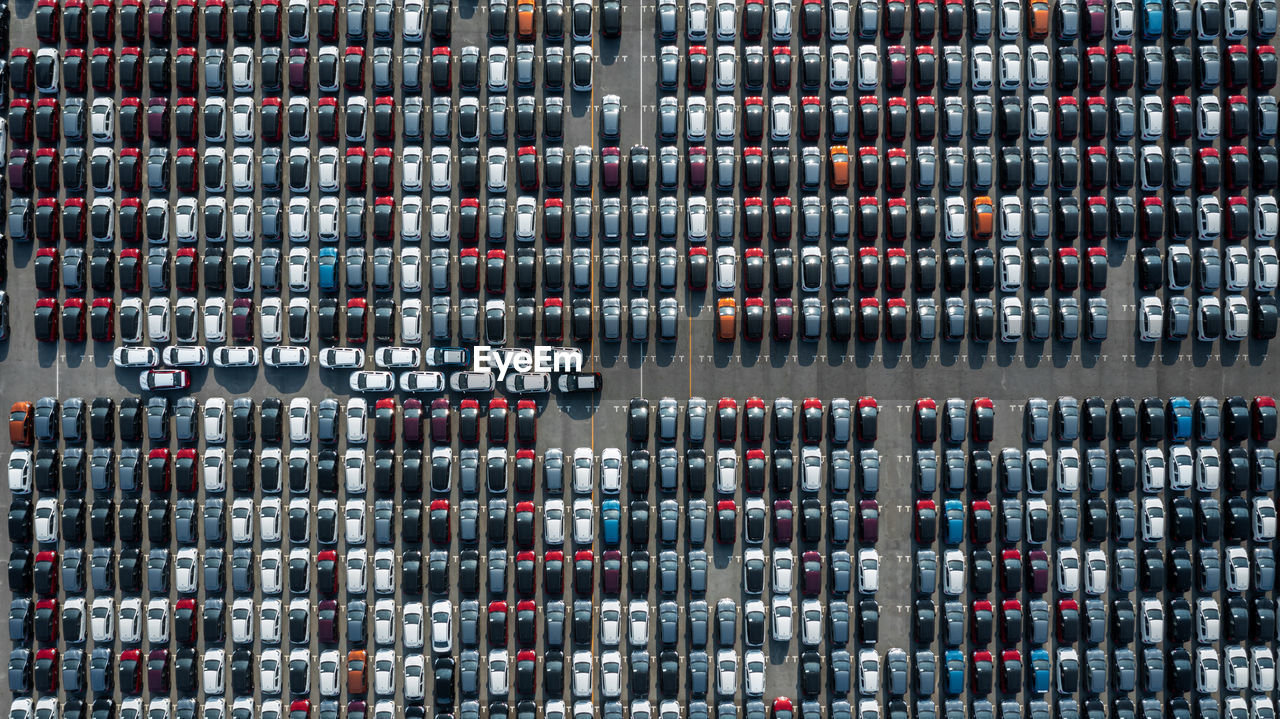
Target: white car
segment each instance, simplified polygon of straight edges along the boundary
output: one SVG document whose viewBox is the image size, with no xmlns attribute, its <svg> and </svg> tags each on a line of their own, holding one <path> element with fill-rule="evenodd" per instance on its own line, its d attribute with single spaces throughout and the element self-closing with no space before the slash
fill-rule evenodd
<svg viewBox="0 0 1280 719">
<path fill-rule="evenodd" d="M 447 653 L 451 651 L 453 634 L 452 627 L 452 604 L 447 600 L 437 600 L 431 604 L 430 616 L 431 626 L 431 646 L 433 652 L 442 653 Z"/>
<path fill-rule="evenodd" d="M 279 645 L 281 641 L 283 621 L 283 605 L 280 599 L 269 598 L 262 601 L 259 613 L 259 623 L 258 627 L 262 643 L 273 645 Z"/>
<path fill-rule="evenodd" d="M 212 343 L 225 341 L 226 335 L 226 300 L 219 297 L 206 300 L 202 311 L 204 337 L 206 342 Z"/>
<path fill-rule="evenodd" d="M 1107 577 L 1108 573 L 1108 566 L 1106 553 L 1099 549 L 1093 548 L 1086 550 L 1084 560 L 1084 587 L 1087 594 L 1097 596 L 1105 594 L 1108 589 Z"/>
<path fill-rule="evenodd" d="M 426 672 L 425 656 L 419 654 L 411 654 L 404 657 L 404 698 L 409 701 L 421 701 L 425 698 Z"/>
<path fill-rule="evenodd" d="M 225 652 L 221 649 L 211 649 L 205 652 L 202 664 L 202 681 L 203 689 L 206 695 L 223 695 L 225 687 Z"/>
<path fill-rule="evenodd" d="M 1190 488 L 1193 482 L 1194 466 L 1191 450 L 1183 445 L 1176 445 L 1170 448 L 1167 473 L 1168 485 L 1170 489 L 1181 491 Z"/>
<path fill-rule="evenodd" d="M 139 644 L 142 640 L 142 632 L 145 619 L 141 599 L 136 597 L 128 597 L 121 600 L 118 618 L 120 640 L 126 644 Z"/>
<path fill-rule="evenodd" d="M 349 594 L 364 595 L 367 591 L 367 558 L 362 551 L 348 549 L 346 565 L 346 587 Z"/>
<path fill-rule="evenodd" d="M 351 374 L 349 381 L 349 386 L 352 392 L 391 392 L 396 390 L 396 378 L 393 373 L 386 371 L 356 371 Z"/>
<path fill-rule="evenodd" d="M 45 544 L 53 544 L 58 542 L 60 519 L 58 500 L 52 497 L 44 497 L 37 500 L 36 505 L 36 510 L 33 522 L 33 533 L 38 543 Z"/>
<path fill-rule="evenodd" d="M 1221 614 L 1219 606 L 1216 600 L 1202 597 L 1196 600 L 1197 636 L 1197 642 L 1204 644 L 1212 644 L 1218 641 L 1221 631 Z"/>
<path fill-rule="evenodd" d="M 824 478 L 823 469 L 824 458 L 820 449 L 810 445 L 801 447 L 800 486 L 802 490 L 809 492 L 819 491 Z"/>
<path fill-rule="evenodd" d="M 873 92 L 878 88 L 880 67 L 883 61 L 876 48 L 863 44 L 858 47 L 857 54 L 857 79 L 858 89 L 863 92 Z"/>
<path fill-rule="evenodd" d="M 1259 195 L 1254 202 L 1254 220 L 1253 227 L 1255 239 L 1261 242 L 1272 242 L 1280 232 L 1280 205 L 1274 197 Z"/>
<path fill-rule="evenodd" d="M 1026 76 L 1028 88 L 1034 91 L 1041 91 L 1047 89 L 1050 81 L 1051 57 L 1048 48 L 1044 45 L 1032 45 L 1027 47 L 1026 68 Z"/>
<path fill-rule="evenodd" d="M 621 450 L 613 446 L 602 450 L 600 456 L 600 475 L 599 480 L 601 492 L 611 494 L 618 494 L 621 489 L 621 485 L 623 461 Z"/>
<path fill-rule="evenodd" d="M 622 693 L 622 662 L 620 652 L 613 650 L 601 652 L 599 661 L 600 667 L 600 691 L 602 696 L 608 699 L 617 699 Z"/>
<path fill-rule="evenodd" d="M 329 649 L 320 651 L 318 665 L 318 687 L 321 696 L 335 699 L 340 696 L 342 683 L 340 654 L 337 650 Z"/>
<path fill-rule="evenodd" d="M 254 604 L 253 600 L 249 598 L 237 598 L 233 602 L 230 614 L 231 628 L 231 637 L 234 644 L 240 645 L 253 644 L 255 635 Z"/>
<path fill-rule="evenodd" d="M 564 543 L 565 521 L 565 506 L 563 500 L 555 498 L 545 500 L 543 508 L 543 524 L 544 544 L 559 546 Z"/>
<path fill-rule="evenodd" d="M 592 697 L 592 675 L 596 659 L 590 650 L 578 650 L 573 653 L 571 672 L 571 684 L 573 695 L 576 699 L 586 699 Z"/>
<path fill-rule="evenodd" d="M 245 368 L 258 366 L 260 357 L 258 348 L 253 346 L 229 346 L 216 349 L 213 354 L 213 366 L 220 368 Z"/>
<path fill-rule="evenodd" d="M 794 589 L 794 581 L 795 563 L 794 556 L 790 548 L 782 547 L 773 549 L 771 564 L 772 589 L 777 594 L 788 594 Z"/>
<path fill-rule="evenodd" d="M 10 491 L 15 494 L 30 494 L 32 490 L 32 478 L 33 454 L 31 450 L 23 449 L 16 449 L 11 453 L 7 467 L 8 471 L 8 483 Z"/>
<path fill-rule="evenodd" d="M 443 373 L 437 372 L 414 371 L 401 373 L 399 380 L 399 386 L 402 392 L 440 392 L 444 390 L 445 384 Z"/>
<path fill-rule="evenodd" d="M 1214 649 L 1207 647 L 1198 647 L 1196 651 L 1196 685 L 1199 692 L 1212 695 L 1218 693 L 1220 686 L 1221 666 L 1218 654 Z"/>
<path fill-rule="evenodd" d="M 1272 650 L 1266 646 L 1258 645 L 1250 648 L 1250 687 L 1254 693 L 1270 693 L 1276 688 L 1276 667 L 1275 656 Z"/>
<path fill-rule="evenodd" d="M 775 593 L 772 600 L 771 615 L 771 629 L 772 637 L 775 641 L 788 642 L 793 638 L 795 620 L 793 603 L 791 597 L 786 594 Z"/>
<path fill-rule="evenodd" d="M 952 549 L 945 552 L 943 560 L 943 593 L 950 596 L 962 596 L 966 590 L 965 557 L 959 550 Z"/>
<path fill-rule="evenodd" d="M 1004 241 L 1013 242 L 1019 241 L 1023 235 L 1024 217 L 1022 202 L 1017 196 L 1007 196 L 1000 197 L 1000 226 L 1001 236 Z M 1017 248 L 1004 248 L 1008 250 Z"/>
<path fill-rule="evenodd" d="M 1001 90 L 1010 91 L 1016 91 L 1021 84 L 1022 54 L 1017 45 L 1002 45 L 1000 49 L 999 72 L 999 83 Z"/>
<path fill-rule="evenodd" d="M 873 696 L 879 693 L 880 685 L 880 658 L 875 649 L 861 649 L 858 654 L 857 662 L 858 672 L 858 690 L 861 694 Z"/>
<path fill-rule="evenodd" d="M 799 619 L 800 627 L 800 640 L 806 646 L 817 646 L 822 643 L 824 625 L 823 621 L 824 611 L 822 601 L 815 599 L 806 599 L 801 602 Z"/>
<path fill-rule="evenodd" d="M 984 45 L 972 45 L 970 49 L 970 78 L 971 90 L 980 91 L 990 90 L 992 86 L 994 73 L 994 59 L 990 48 Z"/>
<path fill-rule="evenodd" d="M 738 456 L 733 448 L 722 447 L 716 450 L 715 463 L 715 488 L 718 493 L 726 495 L 733 495 L 736 491 L 738 483 Z"/>
<path fill-rule="evenodd" d="M 599 613 L 600 618 L 599 635 L 599 640 L 602 645 L 612 647 L 618 647 L 621 641 L 622 610 L 620 601 L 616 599 L 606 599 L 601 601 Z"/>
<path fill-rule="evenodd" d="M 376 593 L 386 595 L 394 594 L 396 585 L 395 576 L 395 569 L 398 562 L 394 550 L 383 548 L 376 551 L 374 555 L 373 565 L 374 589 Z"/>
<path fill-rule="evenodd" d="M 945 198 L 944 224 L 947 242 L 960 242 L 965 239 L 967 232 L 967 212 L 964 200 L 958 197 L 950 196 Z"/>
<path fill-rule="evenodd" d="M 1166 467 L 1164 458 L 1159 449 L 1154 447 L 1148 447 L 1143 450 L 1141 470 L 1142 485 L 1143 491 L 1152 493 L 1164 491 L 1165 486 Z"/>
<path fill-rule="evenodd" d="M 333 348 L 326 348 L 320 351 L 319 359 L 321 367 L 327 369 L 358 369 L 364 365 L 365 358 L 364 351 L 358 348 L 344 347 L 337 347 Z"/>
<path fill-rule="evenodd" d="M 185 547 L 178 550 L 174 565 L 175 585 L 176 591 L 182 594 L 196 594 L 199 590 L 199 579 L 201 571 L 201 565 L 199 551 L 193 547 Z"/>
<path fill-rule="evenodd" d="M 90 612 L 90 633 L 94 643 L 113 643 L 115 636 L 116 612 L 114 601 L 111 597 L 96 597 L 93 602 Z"/>
<path fill-rule="evenodd" d="M 592 490 L 593 471 L 594 457 L 589 447 L 577 447 L 573 454 L 572 477 L 573 491 L 579 494 L 590 494 Z"/>
<path fill-rule="evenodd" d="M 1253 509 L 1252 513 L 1253 523 L 1253 537 L 1256 542 L 1269 542 L 1275 539 L 1277 531 L 1277 512 L 1274 500 L 1269 497 L 1262 496 L 1253 498 Z"/>
<path fill-rule="evenodd" d="M 389 649 L 379 649 L 375 655 L 373 665 L 373 684 L 372 688 L 375 695 L 385 697 L 394 696 L 396 692 L 396 651 Z"/>
<path fill-rule="evenodd" d="M 290 401 L 288 411 L 289 434 L 291 443 L 309 443 L 311 439 L 311 402 L 308 398 L 296 397 Z"/>
<path fill-rule="evenodd" d="M 627 609 L 628 640 L 633 647 L 642 648 L 647 646 L 650 634 L 649 625 L 649 606 L 646 599 L 632 599 Z"/>
<path fill-rule="evenodd" d="M 766 660 L 763 651 L 755 649 L 746 651 L 743 664 L 744 674 L 744 693 L 749 697 L 762 697 L 765 691 Z"/>
<path fill-rule="evenodd" d="M 283 573 L 284 563 L 282 550 L 272 548 L 261 551 L 259 564 L 260 576 L 259 583 L 264 594 L 275 595 L 281 594 L 283 585 Z"/>
<path fill-rule="evenodd" d="M 424 38 L 424 31 L 426 14 L 423 0 L 406 0 L 403 4 L 403 23 L 402 36 L 405 42 L 422 42 Z"/>
<path fill-rule="evenodd" d="M 155 597 L 147 602 L 145 623 L 146 627 L 147 641 L 152 644 L 167 644 L 170 636 L 169 599 L 162 597 Z"/>
<path fill-rule="evenodd" d="M 775 96 L 771 99 L 770 110 L 770 133 L 771 139 L 777 142 L 788 142 L 792 135 L 792 128 L 793 106 L 791 100 L 785 96 Z"/>
<path fill-rule="evenodd" d="M 585 498 L 574 499 L 573 508 L 573 534 L 575 543 L 583 545 L 589 545 L 593 542 L 594 514 L 594 505 L 591 499 Z"/>
<path fill-rule="evenodd" d="M 1224 647 L 1223 658 L 1223 668 L 1225 675 L 1225 684 L 1228 691 L 1240 691 L 1249 689 L 1249 664 L 1248 657 L 1244 648 L 1237 645 L 1229 645 Z"/>
<path fill-rule="evenodd" d="M 1273 247 L 1257 247 L 1254 252 L 1252 275 L 1254 289 L 1260 293 L 1273 292 L 1280 284 L 1280 256 Z"/>
<path fill-rule="evenodd" d="M 389 346 L 379 348 L 374 352 L 375 365 L 382 369 L 411 369 L 421 366 L 421 353 L 418 348 Z"/>
<path fill-rule="evenodd" d="M 1159 600 L 1152 598 L 1141 599 L 1139 628 L 1142 642 L 1146 644 L 1157 645 L 1162 644 L 1164 636 L 1164 610 Z"/>
<path fill-rule="evenodd" d="M 1057 581 L 1059 592 L 1065 594 L 1071 594 L 1079 590 L 1080 582 L 1080 560 L 1078 552 L 1073 548 L 1068 547 L 1060 550 L 1057 559 Z"/>
<path fill-rule="evenodd" d="M 717 651 L 715 662 L 716 688 L 718 693 L 724 696 L 734 696 L 737 691 L 738 653 L 731 649 L 721 649 Z"/>
<path fill-rule="evenodd" d="M 1152 343 L 1160 341 L 1163 335 L 1163 326 L 1164 312 L 1163 305 L 1159 298 L 1149 295 L 1140 297 L 1139 311 L 1138 336 L 1140 341 Z"/>
<path fill-rule="evenodd" d="M 859 592 L 866 594 L 874 594 L 878 591 L 879 579 L 880 559 L 877 550 L 869 548 L 864 548 L 859 550 L 857 557 L 857 579 Z"/>
<path fill-rule="evenodd" d="M 147 303 L 147 331 L 149 340 L 153 343 L 166 343 L 170 341 L 170 309 L 171 305 L 169 297 L 152 297 Z"/>
<path fill-rule="evenodd" d="M 1156 542 L 1164 538 L 1166 521 L 1164 505 L 1159 497 L 1143 497 L 1140 522 L 1141 536 L 1145 541 Z"/>
<path fill-rule="evenodd" d="M 1225 299 L 1223 339 L 1227 341 L 1242 341 L 1248 338 L 1250 328 L 1250 310 L 1248 301 L 1239 295 L 1228 295 Z"/>
<path fill-rule="evenodd" d="M 113 362 L 117 368 L 152 368 L 159 364 L 160 354 L 156 349 L 149 347 L 118 347 L 113 352 Z"/>
<path fill-rule="evenodd" d="M 271 544 L 277 543 L 281 540 L 284 511 L 282 497 L 264 497 L 261 501 L 258 508 L 259 526 L 259 534 L 263 542 Z"/>
<path fill-rule="evenodd" d="M 424 646 L 425 636 L 425 629 L 424 608 L 421 602 L 409 602 L 404 605 L 401 624 L 402 632 L 402 641 L 405 648 L 410 649 L 420 649 Z"/>
</svg>

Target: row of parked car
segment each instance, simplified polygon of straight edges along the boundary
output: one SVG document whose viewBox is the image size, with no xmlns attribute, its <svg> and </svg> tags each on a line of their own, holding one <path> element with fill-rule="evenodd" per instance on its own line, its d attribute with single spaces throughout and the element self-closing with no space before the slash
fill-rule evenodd
<svg viewBox="0 0 1280 719">
<path fill-rule="evenodd" d="M 158 44 L 198 45 L 202 39 L 211 46 L 231 42 L 239 44 L 278 43 L 286 37 L 292 46 L 309 44 L 313 38 L 322 43 L 336 42 L 342 37 L 348 44 L 364 46 L 371 40 L 379 47 L 398 36 L 406 45 L 429 41 L 447 45 L 451 38 L 453 8 L 448 3 L 413 0 L 398 6 L 388 0 L 358 1 L 339 6 L 328 3 L 317 5 L 298 0 L 256 2 L 252 0 L 189 2 L 149 2 L 145 5 L 134 0 L 88 4 L 75 0 L 55 0 L 38 5 L 34 12 L 35 34 L 42 43 L 76 45 L 114 45 L 118 37 L 125 45 Z M 563 40 L 567 29 L 575 42 L 590 42 L 595 32 L 596 12 L 602 37 L 613 38 L 621 33 L 621 4 L 615 0 L 605 0 L 598 5 L 584 0 L 545 0 L 540 11 L 536 2 L 516 2 L 514 10 L 508 0 L 488 0 L 486 10 L 488 35 L 497 41 L 509 38 L 513 21 L 517 40 L 534 41 L 540 29 L 545 41 Z"/>
</svg>

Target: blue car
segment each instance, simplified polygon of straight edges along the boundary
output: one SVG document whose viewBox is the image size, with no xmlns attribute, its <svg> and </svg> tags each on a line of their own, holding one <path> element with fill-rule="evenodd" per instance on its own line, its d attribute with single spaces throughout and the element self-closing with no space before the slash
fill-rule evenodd
<svg viewBox="0 0 1280 719">
<path fill-rule="evenodd" d="M 1148 40 L 1159 39 L 1163 31 L 1163 3 L 1159 0 L 1147 0 L 1142 7 L 1142 17 L 1141 34 L 1143 38 Z"/>
<path fill-rule="evenodd" d="M 953 649 L 946 652 L 945 657 L 945 691 L 952 696 L 958 696 L 963 694 L 965 689 L 965 657 L 961 651 Z"/>
<path fill-rule="evenodd" d="M 319 250 L 318 257 L 318 282 L 321 292 L 338 292 L 338 274 L 339 254 L 336 248 L 330 247 L 324 247 Z"/>
<path fill-rule="evenodd" d="M 1047 650 L 1041 649 L 1035 649 L 1030 652 L 1031 672 L 1031 691 L 1040 694 L 1046 693 L 1049 689 L 1050 681 L 1050 662 Z"/>
<path fill-rule="evenodd" d="M 1192 423 L 1193 419 L 1192 404 L 1188 398 L 1179 396 L 1170 399 L 1168 405 L 1168 424 L 1172 441 L 1181 442 L 1189 440 L 1192 434 Z"/>
<path fill-rule="evenodd" d="M 945 517 L 944 528 L 944 542 L 953 545 L 958 545 L 964 541 L 965 514 L 963 505 L 959 500 L 951 499 L 944 502 L 944 513 Z"/>
<path fill-rule="evenodd" d="M 602 532 L 604 543 L 608 546 L 617 546 L 620 542 L 620 527 L 621 519 L 620 502 L 616 500 L 606 500 L 601 503 Z"/>
</svg>

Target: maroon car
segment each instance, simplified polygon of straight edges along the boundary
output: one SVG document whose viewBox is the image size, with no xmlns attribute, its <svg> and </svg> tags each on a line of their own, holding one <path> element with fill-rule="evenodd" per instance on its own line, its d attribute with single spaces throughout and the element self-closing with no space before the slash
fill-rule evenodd
<svg viewBox="0 0 1280 719">
<path fill-rule="evenodd" d="M 438 398 L 432 401 L 430 408 L 430 429 L 432 443 L 450 443 L 452 439 L 451 424 L 451 411 L 449 401 L 444 398 Z"/>
<path fill-rule="evenodd" d="M 252 342 L 254 338 L 254 305 L 251 299 L 242 297 L 234 299 L 232 310 L 232 330 L 235 341 L 240 342 Z"/>
<path fill-rule="evenodd" d="M 699 190 L 704 189 L 706 182 L 707 158 L 707 151 L 705 147 L 690 147 L 687 152 L 687 183 L 690 189 Z"/>
<path fill-rule="evenodd" d="M 774 339 L 782 341 L 789 341 L 793 334 L 794 304 L 792 298 L 779 298 L 774 300 L 773 317 L 773 333 Z"/>
<path fill-rule="evenodd" d="M 310 80 L 310 72 L 309 51 L 305 48 L 295 48 L 291 50 L 288 64 L 290 89 L 294 90 L 303 91 L 309 90 Z"/>
<path fill-rule="evenodd" d="M 1034 593 L 1043 593 L 1047 591 L 1049 580 L 1049 564 L 1047 553 L 1042 550 L 1033 550 L 1028 553 L 1027 569 L 1028 573 L 1028 589 Z"/>
<path fill-rule="evenodd" d="M 167 44 L 170 38 L 171 30 L 171 14 L 168 0 L 150 0 L 147 13 L 147 23 L 148 33 L 152 40 Z"/>
<path fill-rule="evenodd" d="M 621 165 L 620 150 L 616 147 L 606 147 L 601 150 L 602 162 L 601 169 L 604 189 L 611 190 L 617 190 L 620 186 Z"/>
<path fill-rule="evenodd" d="M 149 139 L 167 142 L 169 140 L 171 120 L 169 100 L 163 97 L 152 97 L 148 104 L 147 114 L 147 134 Z"/>
<path fill-rule="evenodd" d="M 420 400 L 411 398 L 403 401 L 403 411 L 402 415 L 404 439 L 407 442 L 421 443 L 422 439 L 422 424 L 423 406 Z"/>
<path fill-rule="evenodd" d="M 820 593 L 822 585 L 822 562 L 821 555 L 816 551 L 811 550 L 803 553 L 802 558 L 802 577 L 800 588 L 805 596 L 814 597 Z"/>
<path fill-rule="evenodd" d="M 168 694 L 170 690 L 170 670 L 169 651 L 165 648 L 152 649 L 148 655 L 147 664 L 147 679 L 148 691 L 154 694 Z"/>
<path fill-rule="evenodd" d="M 773 508 L 773 526 L 775 541 L 780 544 L 787 545 L 791 543 L 793 535 L 794 508 L 790 499 L 779 499 L 774 501 Z"/>
<path fill-rule="evenodd" d="M 871 499 L 866 499 L 859 502 L 858 527 L 861 542 L 874 543 L 878 540 L 878 526 L 880 515 L 878 501 Z"/>
<path fill-rule="evenodd" d="M 602 580 L 604 593 L 611 596 L 616 596 L 620 590 L 621 565 L 622 553 L 618 550 L 606 550 L 602 556 Z"/>
<path fill-rule="evenodd" d="M 318 605 L 318 616 L 317 631 L 319 640 L 323 643 L 334 643 L 338 641 L 337 629 L 339 620 L 339 608 L 337 602 L 332 599 L 324 599 Z"/>
<path fill-rule="evenodd" d="M 7 171 L 7 178 L 11 189 L 16 192 L 27 193 L 31 191 L 33 172 L 29 149 L 24 148 L 14 148 L 10 150 Z"/>
</svg>

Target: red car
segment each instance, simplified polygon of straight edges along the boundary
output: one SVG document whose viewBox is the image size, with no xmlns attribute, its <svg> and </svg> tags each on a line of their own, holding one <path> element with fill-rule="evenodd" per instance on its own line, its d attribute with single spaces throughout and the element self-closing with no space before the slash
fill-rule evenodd
<svg viewBox="0 0 1280 719">
<path fill-rule="evenodd" d="M 716 505 L 716 536 L 718 541 L 723 544 L 734 544 L 736 536 L 736 516 L 737 512 L 735 502 L 731 500 L 719 500 Z"/>
<path fill-rule="evenodd" d="M 403 406 L 403 426 L 404 438 L 406 442 L 421 443 L 422 439 L 422 424 L 423 406 L 421 401 L 415 398 L 405 399 Z"/>
<path fill-rule="evenodd" d="M 34 314 L 36 339 L 42 342 L 56 342 L 58 338 L 59 314 L 59 306 L 57 300 L 53 298 L 41 298 L 37 300 Z"/>
<path fill-rule="evenodd" d="M 790 545 L 793 535 L 794 507 L 790 499 L 776 499 L 773 505 L 773 527 L 775 542 L 784 545 Z"/>
<path fill-rule="evenodd" d="M 802 564 L 802 577 L 800 587 L 802 594 L 811 597 L 817 596 L 821 592 L 822 584 L 822 556 L 816 551 L 811 550 L 803 553 L 801 558 Z"/>
<path fill-rule="evenodd" d="M 593 595 L 594 569 L 594 556 L 590 550 L 578 550 L 574 556 L 574 565 L 573 569 L 575 590 L 580 597 L 588 598 Z"/>
<path fill-rule="evenodd" d="M 63 338 L 69 342 L 85 342 L 85 303 L 83 299 L 78 297 L 69 297 L 64 301 L 62 309 L 62 318 Z"/>
<path fill-rule="evenodd" d="M 1277 431 L 1277 411 L 1275 399 L 1270 396 L 1257 396 L 1252 400 L 1251 407 L 1252 433 L 1254 439 L 1261 442 L 1268 442 L 1275 438 Z"/>
<path fill-rule="evenodd" d="M 434 544 L 447 545 L 451 542 L 451 506 L 449 501 L 445 499 L 434 499 L 429 506 L 429 519 L 431 531 L 431 537 Z"/>
<path fill-rule="evenodd" d="M 932 398 L 921 398 L 916 401 L 913 420 L 916 442 L 923 444 L 932 444 L 937 438 L 937 404 Z"/>
<path fill-rule="evenodd" d="M 859 502 L 858 527 L 860 540 L 865 543 L 874 544 L 878 539 L 880 512 L 878 502 L 873 499 L 864 499 Z"/>
<path fill-rule="evenodd" d="M 118 675 L 121 691 L 125 694 L 140 694 L 142 690 L 143 663 L 140 651 L 136 649 L 129 649 L 121 652 L 118 667 Z"/>
<path fill-rule="evenodd" d="M 508 428 L 509 404 L 505 398 L 494 398 L 489 403 L 487 413 L 487 425 L 488 441 L 492 444 L 505 444 L 508 439 Z"/>
<path fill-rule="evenodd" d="M 936 503 L 930 499 L 922 499 L 916 501 L 915 510 L 915 536 L 918 543 L 927 545 L 932 544 L 936 537 L 938 516 Z"/>
</svg>

